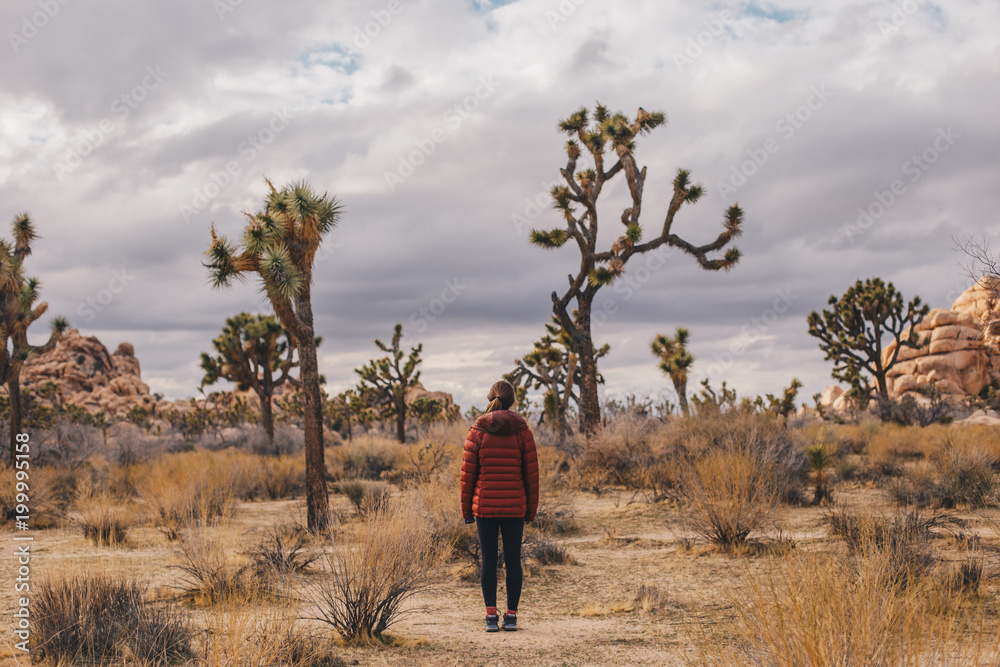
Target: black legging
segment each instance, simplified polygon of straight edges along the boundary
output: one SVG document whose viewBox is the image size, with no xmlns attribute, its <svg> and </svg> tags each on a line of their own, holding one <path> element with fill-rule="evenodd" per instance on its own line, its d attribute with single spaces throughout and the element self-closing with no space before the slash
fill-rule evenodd
<svg viewBox="0 0 1000 667">
<path fill-rule="evenodd" d="M 523 518 L 476 518 L 481 551 L 482 561 L 481 586 L 486 607 L 496 607 L 498 551 L 498 537 L 502 532 L 506 582 L 507 608 L 512 611 L 517 611 L 522 585 L 521 548 L 524 523 Z"/>
</svg>

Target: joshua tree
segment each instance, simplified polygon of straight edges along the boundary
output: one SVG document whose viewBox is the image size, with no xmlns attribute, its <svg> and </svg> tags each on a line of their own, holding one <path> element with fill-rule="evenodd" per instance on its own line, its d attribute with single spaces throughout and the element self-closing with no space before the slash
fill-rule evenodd
<svg viewBox="0 0 1000 667">
<path fill-rule="evenodd" d="M 55 317 L 52 322 L 48 341 L 42 346 L 30 345 L 27 338 L 27 329 L 47 311 L 48 305 L 45 301 L 35 305 L 39 295 L 41 284 L 37 277 L 25 277 L 23 263 L 25 258 L 30 255 L 32 242 L 37 238 L 33 223 L 27 213 L 17 214 L 12 223 L 13 242 L 0 238 L 0 333 L 3 343 L 0 353 L 0 381 L 7 386 L 10 406 L 10 466 L 14 463 L 16 437 L 22 430 L 22 416 L 20 374 L 24 363 L 30 356 L 47 351 L 56 345 L 68 327 L 68 323 L 64 317 Z"/>
<path fill-rule="evenodd" d="M 868 399 L 872 388 L 862 372 L 867 372 L 874 379 L 880 408 L 884 413 L 889 403 L 886 374 L 896 364 L 901 347 L 921 347 L 914 327 L 930 310 L 917 296 L 907 304 L 891 282 L 887 284 L 877 277 L 863 281 L 859 280 L 840 297 L 830 296 L 828 303 L 833 309 L 810 313 L 808 317 L 809 334 L 820 339 L 820 349 L 826 354 L 825 359 L 835 361 L 832 378 L 849 383 L 861 399 Z M 891 335 L 894 348 L 888 359 L 883 361 L 884 340 Z"/>
<path fill-rule="evenodd" d="M 370 397 L 372 403 L 382 408 L 385 414 L 393 416 L 396 422 L 397 438 L 400 443 L 405 442 L 406 419 L 407 414 L 406 391 L 418 383 L 420 372 L 417 367 L 421 362 L 422 343 L 412 348 L 408 358 L 400 347 L 400 342 L 402 335 L 402 324 L 396 324 L 391 344 L 387 346 L 378 339 L 374 341 L 376 346 L 389 356 L 370 361 L 367 365 L 355 371 L 361 378 L 361 390 Z"/>
<path fill-rule="evenodd" d="M 686 393 L 686 387 L 688 376 L 688 371 L 694 362 L 694 358 L 686 347 L 689 337 L 689 331 L 684 327 L 677 327 L 674 338 L 669 338 L 662 334 L 657 335 L 651 344 L 651 352 L 659 358 L 659 367 L 665 375 L 669 376 L 678 395 L 679 405 L 684 416 L 689 416 L 689 408 Z"/>
<path fill-rule="evenodd" d="M 573 340 L 554 316 L 552 322 L 545 325 L 548 333 L 535 343 L 533 350 L 520 359 L 515 359 L 515 370 L 503 377 L 519 389 L 545 389 L 543 401 L 543 417 L 561 433 L 569 433 L 567 418 L 571 402 L 578 405 L 579 397 L 573 388 L 581 385 L 582 377 L 578 356 Z M 595 361 L 608 353 L 610 346 L 606 344 L 592 353 Z M 526 392 L 522 392 L 521 400 L 526 402 Z M 598 374 L 598 383 L 603 383 L 603 378 Z"/>
<path fill-rule="evenodd" d="M 314 532 L 324 529 L 329 521 L 323 442 L 323 407 L 311 299 L 314 259 L 323 239 L 339 222 L 342 208 L 334 196 L 316 194 L 306 182 L 291 183 L 279 190 L 268 180 L 269 189 L 260 212 L 246 214 L 247 223 L 239 246 L 217 235 L 213 225 L 207 265 L 216 288 L 229 287 L 234 281 L 256 275 L 278 318 L 289 334 L 290 342 L 299 352 L 301 392 L 303 396 L 303 421 L 305 445 L 308 528 Z"/>
<path fill-rule="evenodd" d="M 675 248 L 691 256 L 706 270 L 730 269 L 741 257 L 738 249 L 730 246 L 721 258 L 710 259 L 709 255 L 721 251 L 740 235 L 744 212 L 735 204 L 725 214 L 723 230 L 713 242 L 696 246 L 672 232 L 675 216 L 683 205 L 696 202 L 703 194 L 703 187 L 690 183 L 690 172 L 680 169 L 673 181 L 673 190 L 662 227 L 654 237 L 644 241 L 640 217 L 647 169 L 637 167 L 634 155 L 636 138 L 664 124 L 667 120 L 662 112 L 649 113 L 640 107 L 633 121 L 620 113 L 609 114 L 607 107 L 597 104 L 592 117 L 585 107 L 559 123 L 560 130 L 572 137 L 566 144 L 567 164 L 561 171 L 565 184 L 554 186 L 551 192 L 556 208 L 563 212 L 565 227 L 531 233 L 531 242 L 545 248 L 559 248 L 572 238 L 582 258 L 576 275 L 569 275 L 569 287 L 562 295 L 552 292 L 553 311 L 578 350 L 582 377 L 580 401 L 584 429 L 590 431 L 600 426 L 600 409 L 597 390 L 597 367 L 591 327 L 594 299 L 600 288 L 624 276 L 627 262 L 632 258 L 662 248 Z M 622 235 L 606 250 L 598 251 L 598 200 L 606 183 L 620 173 L 624 174 L 630 201 L 620 216 Z M 587 150 L 593 166 L 577 172 L 577 164 L 582 154 L 581 145 Z M 662 266 L 666 257 L 653 255 L 647 269 L 653 267 L 653 259 Z M 606 169 L 605 162 L 609 150 L 613 164 Z M 578 316 L 573 318 L 574 301 Z"/>
<path fill-rule="evenodd" d="M 353 425 L 358 424 L 367 424 L 370 419 L 369 410 L 362 400 L 359 392 L 355 389 L 348 389 L 327 402 L 326 412 L 329 419 L 331 428 L 339 431 L 346 428 L 348 442 L 353 440 Z"/>
<path fill-rule="evenodd" d="M 272 410 L 272 399 L 275 389 L 286 382 L 298 386 L 298 381 L 290 376 L 291 370 L 299 366 L 295 358 L 295 348 L 287 331 L 273 315 L 252 315 L 245 312 L 227 319 L 221 334 L 212 341 L 218 356 L 201 353 L 201 367 L 206 373 L 200 385 L 202 389 L 222 379 L 234 382 L 241 392 L 251 388 L 258 397 L 261 407 L 261 420 L 270 442 L 274 443 L 274 426 Z M 316 338 L 317 347 L 321 341 Z"/>
</svg>

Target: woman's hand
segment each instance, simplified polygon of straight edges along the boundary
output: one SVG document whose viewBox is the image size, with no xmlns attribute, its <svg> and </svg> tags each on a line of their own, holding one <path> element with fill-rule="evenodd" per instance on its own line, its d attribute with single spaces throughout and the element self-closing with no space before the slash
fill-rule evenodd
<svg viewBox="0 0 1000 667">
<path fill-rule="evenodd" d="M 475 523 L 475 520 L 473 519 L 467 519 L 463 522 L 466 524 L 471 524 Z"/>
</svg>

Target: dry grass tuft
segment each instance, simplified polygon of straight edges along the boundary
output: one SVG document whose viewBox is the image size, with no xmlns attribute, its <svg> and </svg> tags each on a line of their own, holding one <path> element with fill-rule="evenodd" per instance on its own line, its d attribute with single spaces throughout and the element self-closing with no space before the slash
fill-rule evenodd
<svg viewBox="0 0 1000 667">
<path fill-rule="evenodd" d="M 130 658 L 146 665 L 163 665 L 192 657 L 192 633 L 187 621 L 170 607 L 145 602 L 145 585 L 124 576 L 101 573 L 77 574 L 61 579 L 43 581 L 33 598 L 32 660 L 50 660 L 58 664 L 79 664 L 84 661 L 102 664 Z"/>
<path fill-rule="evenodd" d="M 385 508 L 389 500 L 391 491 L 389 485 L 383 482 L 354 479 L 340 482 L 337 489 L 345 495 L 354 507 L 357 513 L 361 516 L 372 513 L 377 513 Z"/>
<path fill-rule="evenodd" d="M 255 577 L 252 567 L 230 556 L 229 544 L 217 537 L 213 539 L 204 525 L 196 525 L 180 537 L 176 564 L 170 566 L 182 572 L 179 599 L 193 606 L 208 607 L 215 605 L 257 601 L 268 596 L 267 583 Z"/>
<path fill-rule="evenodd" d="M 436 541 L 426 512 L 423 507 L 390 503 L 378 514 L 368 513 L 349 539 L 336 537 L 331 531 L 332 549 L 325 554 L 328 572 L 307 585 L 306 592 L 315 605 L 319 620 L 332 626 L 345 641 L 363 644 L 377 642 L 382 634 L 405 613 L 403 606 L 408 600 L 431 585 L 431 575 L 447 558 L 450 546 Z"/>
<path fill-rule="evenodd" d="M 724 550 L 735 551 L 744 547 L 750 535 L 761 528 L 779 503 L 781 491 L 777 471 L 764 460 L 745 450 L 714 449 L 693 460 L 689 460 L 680 475 L 682 493 L 691 506 L 686 522 L 691 529 Z"/>
</svg>

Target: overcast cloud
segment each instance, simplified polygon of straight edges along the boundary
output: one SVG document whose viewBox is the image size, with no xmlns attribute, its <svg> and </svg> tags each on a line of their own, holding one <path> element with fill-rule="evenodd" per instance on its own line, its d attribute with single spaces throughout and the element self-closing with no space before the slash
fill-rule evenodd
<svg viewBox="0 0 1000 667">
<path fill-rule="evenodd" d="M 670 123 L 639 141 L 637 160 L 648 168 L 644 214 L 648 235 L 661 225 L 676 168 L 688 168 L 708 193 L 679 214 L 674 229 L 696 244 L 715 238 L 726 206 L 738 201 L 746 213 L 741 262 L 729 273 L 707 273 L 679 252 L 651 271 L 640 256 L 627 266 L 633 281 L 603 290 L 614 303 L 595 335 L 613 349 L 602 365 L 608 392 L 669 393 L 647 347 L 654 334 L 690 328 L 695 381 L 709 374 L 747 394 L 778 392 L 795 376 L 804 381 L 803 400 L 830 383 L 830 365 L 806 332 L 805 316 L 860 278 L 879 276 L 935 307 L 946 307 L 969 283 L 951 238 L 996 234 L 1000 147 L 995 114 L 1000 105 L 1000 6 L 991 0 L 828 2 L 719 2 L 559 0 L 419 0 L 398 2 L 6 0 L 0 11 L 0 225 L 27 209 L 42 235 L 29 262 L 52 312 L 112 349 L 123 340 L 134 344 L 150 389 L 176 399 L 195 394 L 199 356 L 232 313 L 268 309 L 253 285 L 213 292 L 202 264 L 212 222 L 222 234 L 238 235 L 242 213 L 260 203 L 265 175 L 279 183 L 301 178 L 343 200 L 346 215 L 328 239 L 313 291 L 323 373 L 334 391 L 355 383 L 354 369 L 377 351 L 371 341 L 402 321 L 408 343 L 424 342 L 424 385 L 453 393 L 463 408 L 483 404 L 487 387 L 529 349 L 551 315 L 550 295 L 579 264 L 571 246 L 550 253 L 531 246 L 518 215 L 545 229 L 559 223 L 543 196 L 565 158 L 556 121 L 595 100 L 632 115 L 639 106 L 666 111 Z M 605 193 L 603 224 L 609 244 L 627 193 L 621 182 Z M 424 156 L 411 175 L 405 165 L 417 150 Z M 111 287 L 118 291 L 109 303 L 91 302 Z M 859 207 L 878 214 L 858 225 Z"/>
</svg>

